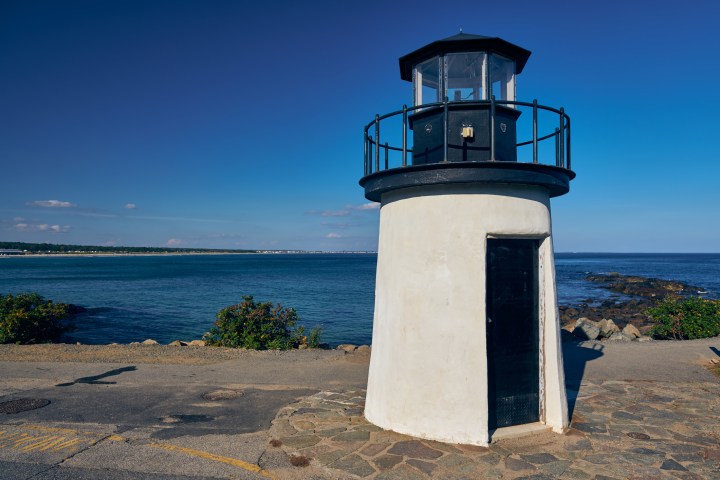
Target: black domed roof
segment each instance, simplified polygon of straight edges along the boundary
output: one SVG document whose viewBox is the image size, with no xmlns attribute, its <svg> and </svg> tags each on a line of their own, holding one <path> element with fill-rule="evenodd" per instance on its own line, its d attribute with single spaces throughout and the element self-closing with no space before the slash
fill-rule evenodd
<svg viewBox="0 0 720 480">
<path fill-rule="evenodd" d="M 453 36 L 433 42 L 404 56 L 399 59 L 402 80 L 412 81 L 412 67 L 434 56 L 448 53 L 481 51 L 498 53 L 515 61 L 516 67 L 516 73 L 521 73 L 529 57 L 531 52 L 498 37 L 490 37 L 464 33 L 462 32 Z"/>
</svg>

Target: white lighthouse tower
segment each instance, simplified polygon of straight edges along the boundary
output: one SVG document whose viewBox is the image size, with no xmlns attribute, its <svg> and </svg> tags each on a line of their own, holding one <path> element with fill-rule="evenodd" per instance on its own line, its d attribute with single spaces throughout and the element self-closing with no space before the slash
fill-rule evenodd
<svg viewBox="0 0 720 480">
<path fill-rule="evenodd" d="M 563 433 L 568 423 L 555 279 L 551 221 L 550 198 L 567 193 L 574 174 L 570 169 L 570 120 L 563 110 L 515 100 L 516 75 L 522 71 L 531 52 L 501 39 L 462 33 L 430 44 L 400 58 L 401 79 L 413 82 L 414 105 L 376 118 L 365 129 L 365 175 L 360 181 L 367 199 L 381 203 L 373 337 L 365 413 L 367 420 L 385 429 L 444 442 L 484 445 L 505 433 L 548 429 Z"/>
</svg>

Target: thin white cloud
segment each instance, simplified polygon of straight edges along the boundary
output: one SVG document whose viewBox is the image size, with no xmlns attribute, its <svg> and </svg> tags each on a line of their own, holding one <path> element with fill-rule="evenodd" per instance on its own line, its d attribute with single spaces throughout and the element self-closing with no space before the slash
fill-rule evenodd
<svg viewBox="0 0 720 480">
<path fill-rule="evenodd" d="M 130 210 L 138 208 L 137 207 L 137 205 L 133 203 L 127 203 L 124 208 L 126 209 L 130 209 Z"/>
<path fill-rule="evenodd" d="M 127 218 L 144 220 L 167 221 L 179 221 L 192 222 L 215 223 L 229 223 L 229 220 L 216 219 L 210 218 L 177 217 L 165 216 L 132 215 L 128 215 Z"/>
<path fill-rule="evenodd" d="M 308 214 L 313 215 L 318 215 L 324 217 L 341 217 L 348 216 L 352 215 L 354 211 L 372 211 L 376 210 L 380 208 L 380 203 L 371 202 L 359 205 L 346 205 L 343 209 L 337 210 L 309 211 Z"/>
<path fill-rule="evenodd" d="M 333 217 L 346 216 L 351 214 L 350 210 L 344 209 L 346 210 L 324 211 L 320 212 L 320 216 L 327 217 Z"/>
<path fill-rule="evenodd" d="M 71 226 L 67 225 L 62 226 L 57 224 L 53 225 L 45 224 L 38 224 L 18 223 L 14 225 L 15 230 L 26 232 L 42 232 L 61 233 L 65 233 L 71 229 Z"/>
<path fill-rule="evenodd" d="M 184 242 L 182 240 L 175 238 L 171 238 L 166 242 L 165 246 L 171 247 L 175 247 L 180 245 Z"/>
<path fill-rule="evenodd" d="M 31 205 L 42 207 L 51 208 L 66 208 L 75 207 L 76 205 L 70 202 L 65 201 L 53 200 L 37 200 L 32 202 L 31 201 Z"/>
<path fill-rule="evenodd" d="M 327 221 L 325 222 L 321 222 L 322 227 L 323 226 L 328 227 L 335 229 L 346 229 L 356 225 L 355 224 L 348 222 L 335 222 Z"/>
<path fill-rule="evenodd" d="M 352 208 L 356 209 L 354 210 L 364 211 L 371 210 L 375 210 L 380 208 L 381 204 L 376 202 L 371 202 L 369 203 L 363 204 Z"/>
<path fill-rule="evenodd" d="M 340 234 L 336 233 L 327 233 L 329 234 L 325 235 L 325 238 L 332 239 L 340 238 L 342 237 Z"/>
</svg>

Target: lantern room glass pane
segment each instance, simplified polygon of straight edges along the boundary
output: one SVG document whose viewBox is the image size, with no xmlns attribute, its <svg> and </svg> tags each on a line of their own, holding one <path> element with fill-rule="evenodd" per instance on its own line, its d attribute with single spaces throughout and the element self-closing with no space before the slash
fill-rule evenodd
<svg viewBox="0 0 720 480">
<path fill-rule="evenodd" d="M 515 62 L 511 60 L 493 53 L 490 57 L 490 72 L 491 94 L 494 95 L 496 100 L 504 100 L 515 101 Z"/>
<path fill-rule="evenodd" d="M 480 52 L 475 52 L 471 53 L 458 53 L 448 54 L 445 56 L 446 94 L 449 101 L 477 101 L 486 99 L 485 64 L 487 60 L 487 54 Z"/>
<path fill-rule="evenodd" d="M 435 57 L 415 66 L 413 72 L 414 94 L 414 106 L 430 103 L 434 103 L 440 101 L 440 57 Z"/>
</svg>

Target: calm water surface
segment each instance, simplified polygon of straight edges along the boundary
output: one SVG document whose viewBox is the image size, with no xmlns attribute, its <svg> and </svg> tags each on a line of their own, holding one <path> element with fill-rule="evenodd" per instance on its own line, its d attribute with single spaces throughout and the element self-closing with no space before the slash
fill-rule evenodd
<svg viewBox="0 0 720 480">
<path fill-rule="evenodd" d="M 54 301 L 79 304 L 90 311 L 76 320 L 77 329 L 71 336 L 84 343 L 123 343 L 153 338 L 164 344 L 176 339 L 198 339 L 210 327 L 218 310 L 241 300 L 242 295 L 254 295 L 256 300 L 272 302 L 294 307 L 307 327 L 322 325 L 326 342 L 370 344 L 374 301 L 376 254 L 309 254 L 249 255 L 126 256 L 110 257 L 0 257 L 0 293 L 37 292 Z M 603 299 L 613 295 L 584 280 L 587 272 L 600 273 L 615 272 L 678 280 L 702 287 L 709 293 L 703 296 L 718 298 L 720 290 L 720 254 L 557 254 L 556 259 L 559 303 L 564 304 L 578 303 L 588 298 Z"/>
</svg>

